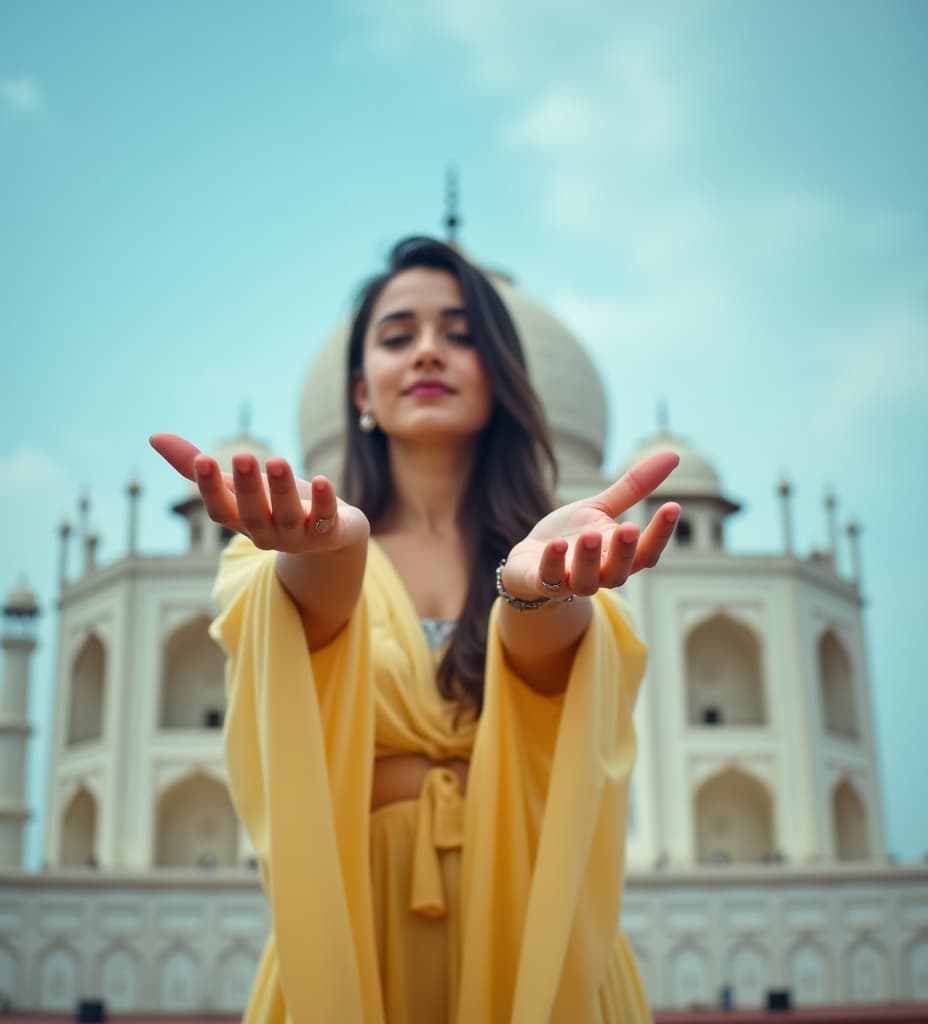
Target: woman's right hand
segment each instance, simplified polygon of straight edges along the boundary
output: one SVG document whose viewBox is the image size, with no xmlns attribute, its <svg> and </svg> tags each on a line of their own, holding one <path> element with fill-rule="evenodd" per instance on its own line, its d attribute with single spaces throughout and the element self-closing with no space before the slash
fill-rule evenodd
<svg viewBox="0 0 928 1024">
<path fill-rule="evenodd" d="M 268 458 L 264 474 L 257 459 L 251 453 L 238 453 L 233 458 L 233 473 L 223 472 L 217 462 L 185 439 L 173 434 L 159 433 L 151 436 L 150 444 L 176 471 L 196 484 L 209 516 L 213 521 L 248 537 L 260 548 L 296 554 L 334 551 L 366 542 L 370 533 L 369 521 L 361 510 L 338 499 L 330 481 L 325 476 L 316 476 L 310 482 L 295 477 L 287 461 L 278 457 Z"/>
</svg>

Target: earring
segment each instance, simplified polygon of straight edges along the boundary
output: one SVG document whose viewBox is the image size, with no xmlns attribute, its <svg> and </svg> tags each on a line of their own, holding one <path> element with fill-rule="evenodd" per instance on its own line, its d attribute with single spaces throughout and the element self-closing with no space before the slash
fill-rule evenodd
<svg viewBox="0 0 928 1024">
<path fill-rule="evenodd" d="M 366 410 L 359 415 L 358 424 L 360 430 L 365 433 L 369 433 L 373 432 L 377 425 L 373 412 Z"/>
</svg>

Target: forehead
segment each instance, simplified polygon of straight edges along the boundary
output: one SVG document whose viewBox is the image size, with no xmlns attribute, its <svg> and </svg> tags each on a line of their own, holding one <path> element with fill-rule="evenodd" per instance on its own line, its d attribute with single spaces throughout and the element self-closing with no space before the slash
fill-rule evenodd
<svg viewBox="0 0 928 1024">
<path fill-rule="evenodd" d="M 454 275 L 444 270 L 417 267 L 402 271 L 388 282 L 375 303 L 371 313 L 371 323 L 375 325 L 382 316 L 402 311 L 421 316 L 438 315 L 444 309 L 464 307 L 464 301 L 460 286 Z"/>
</svg>

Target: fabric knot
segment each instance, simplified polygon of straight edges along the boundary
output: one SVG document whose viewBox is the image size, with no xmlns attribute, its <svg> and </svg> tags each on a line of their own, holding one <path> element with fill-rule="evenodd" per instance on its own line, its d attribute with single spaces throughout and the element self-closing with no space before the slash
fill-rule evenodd
<svg viewBox="0 0 928 1024">
<path fill-rule="evenodd" d="M 426 775 L 418 801 L 415 841 L 413 852 L 410 907 L 414 912 L 430 917 L 442 917 L 446 912 L 444 889 L 438 851 L 459 848 L 463 842 L 464 824 L 464 801 L 456 773 L 448 768 L 436 767 Z"/>
</svg>

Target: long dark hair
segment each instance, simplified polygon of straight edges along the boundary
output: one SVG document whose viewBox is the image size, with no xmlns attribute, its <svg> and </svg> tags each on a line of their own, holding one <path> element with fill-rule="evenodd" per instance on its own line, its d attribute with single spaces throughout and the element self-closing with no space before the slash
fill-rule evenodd
<svg viewBox="0 0 928 1024">
<path fill-rule="evenodd" d="M 361 432 L 353 396 L 354 381 L 363 373 L 364 339 L 373 307 L 388 282 L 399 273 L 417 266 L 450 272 L 458 281 L 468 313 L 471 336 L 491 385 L 493 405 L 490 421 L 480 435 L 472 479 L 457 513 L 469 554 L 469 579 L 467 595 L 458 624 L 438 670 L 438 690 L 448 700 L 457 700 L 461 711 L 472 710 L 478 717 L 482 709 L 488 617 L 495 595 L 494 575 L 497 564 L 552 507 L 550 486 L 554 485 L 556 466 L 546 419 L 540 402 L 528 376 L 523 350 L 515 327 L 505 305 L 487 277 L 455 249 L 431 238 L 411 237 L 398 242 L 390 252 L 387 271 L 368 280 L 359 291 L 348 347 L 346 458 L 344 464 L 343 496 L 363 510 L 374 527 L 387 509 L 393 495 L 386 435 L 377 427 L 370 433 Z"/>
</svg>

